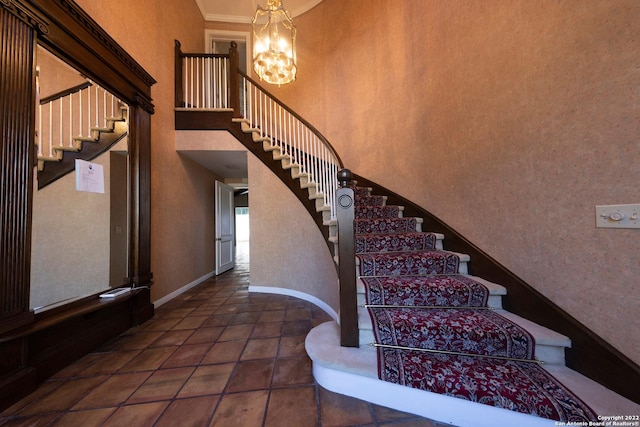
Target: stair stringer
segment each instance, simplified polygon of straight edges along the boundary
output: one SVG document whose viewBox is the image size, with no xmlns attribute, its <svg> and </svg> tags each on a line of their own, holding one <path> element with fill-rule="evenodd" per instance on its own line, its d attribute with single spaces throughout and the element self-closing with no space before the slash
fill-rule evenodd
<svg viewBox="0 0 640 427">
<path fill-rule="evenodd" d="M 226 130 L 238 140 L 280 179 L 299 200 L 311 216 L 319 229 L 325 237 L 325 241 L 332 256 L 334 255 L 333 244 L 329 241 L 330 227 L 327 221 L 327 207 L 318 205 L 315 196 L 315 188 L 307 185 L 306 174 L 300 174 L 296 165 L 291 165 L 287 156 L 280 153 L 279 149 L 273 149 L 265 150 L 264 144 L 265 140 L 258 137 L 256 132 L 252 129 L 248 128 L 244 119 L 233 119 L 233 111 L 199 111 L 196 117 L 193 112 L 176 111 L 176 130 Z"/>
<path fill-rule="evenodd" d="M 505 310 L 571 338 L 571 348 L 565 348 L 566 366 L 590 378 L 622 396 L 640 405 L 640 390 L 633 385 L 640 384 L 640 367 L 570 315 L 445 223 L 426 210 L 388 189 L 370 180 L 353 174 L 359 186 L 372 188 L 372 194 L 387 194 L 386 204 L 404 206 L 404 217 L 419 217 L 423 219 L 423 229 L 444 235 L 445 250 L 467 254 L 471 260 L 468 266 L 468 273 L 494 283 L 498 283 L 506 288 L 508 294 L 503 297 L 503 305 Z"/>
</svg>

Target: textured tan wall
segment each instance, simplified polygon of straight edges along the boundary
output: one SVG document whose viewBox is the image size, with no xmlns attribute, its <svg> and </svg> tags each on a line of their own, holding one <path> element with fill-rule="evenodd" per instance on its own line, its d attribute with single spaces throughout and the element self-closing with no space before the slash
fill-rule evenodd
<svg viewBox="0 0 640 427">
<path fill-rule="evenodd" d="M 250 238 L 250 283 L 252 287 L 266 287 L 286 289 L 304 293 L 319 299 L 331 307 L 337 313 L 339 309 L 338 280 L 334 264 L 322 234 L 304 207 L 279 179 L 251 153 L 247 153 L 247 162 L 249 178 Z M 227 131 L 176 131 L 176 149 L 183 151 L 195 150 L 242 151 L 247 149 Z"/>
<path fill-rule="evenodd" d="M 274 91 L 325 134 L 351 169 L 388 187 L 432 211 L 629 357 L 640 363 L 640 283 L 640 230 L 595 229 L 595 204 L 640 203 L 638 180 L 640 169 L 640 3 L 636 0 L 522 0 L 442 1 L 438 0 L 368 1 L 326 0 L 297 19 L 299 80 Z"/>
<path fill-rule="evenodd" d="M 339 294 L 338 279 L 334 263 L 323 236 L 312 218 L 301 203 L 271 171 L 254 156 L 250 155 L 248 159 L 249 175 L 249 183 L 251 274 L 251 285 L 255 287 L 265 287 L 284 288 L 304 293 L 320 299 L 332 308 L 335 312 L 339 312 Z"/>
<path fill-rule="evenodd" d="M 152 88 L 152 95 L 156 109 L 151 121 L 152 167 L 151 186 L 151 268 L 154 275 L 154 285 L 152 289 L 152 300 L 156 300 L 201 277 L 214 270 L 214 254 L 213 189 L 214 175 L 190 160 L 182 158 L 175 152 L 174 105 L 174 39 L 180 40 L 185 51 L 204 51 L 204 21 L 195 2 L 191 0 L 174 0 L 170 1 L 154 0 L 116 0 L 108 1 L 79 0 L 78 4 L 104 28 L 117 42 L 158 81 Z"/>
</svg>

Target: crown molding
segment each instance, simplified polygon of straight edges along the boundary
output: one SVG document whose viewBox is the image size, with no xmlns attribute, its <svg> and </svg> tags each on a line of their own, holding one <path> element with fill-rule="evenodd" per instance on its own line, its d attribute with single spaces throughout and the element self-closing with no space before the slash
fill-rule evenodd
<svg viewBox="0 0 640 427">
<path fill-rule="evenodd" d="M 249 24 L 252 22 L 253 16 L 235 15 L 231 15 L 216 13 L 212 13 L 212 11 L 207 11 L 203 0 L 195 0 L 205 21 L 235 23 Z M 305 13 L 320 3 L 323 0 L 309 0 L 295 9 L 289 9 L 293 18 L 297 17 Z"/>
</svg>

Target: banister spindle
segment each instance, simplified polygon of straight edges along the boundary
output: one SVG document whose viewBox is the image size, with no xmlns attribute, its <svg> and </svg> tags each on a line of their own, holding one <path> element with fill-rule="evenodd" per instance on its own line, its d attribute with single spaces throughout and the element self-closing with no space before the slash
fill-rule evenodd
<svg viewBox="0 0 640 427">
<path fill-rule="evenodd" d="M 49 136 L 48 141 L 48 156 L 52 158 L 52 154 L 53 122 L 53 103 L 49 103 L 49 109 L 48 132 Z"/>
<path fill-rule="evenodd" d="M 69 97 L 69 114 L 68 112 L 69 117 L 68 138 L 69 142 L 69 146 L 73 146 L 73 98 L 73 94 L 70 94 Z"/>
<path fill-rule="evenodd" d="M 95 127 L 98 128 L 99 126 L 99 87 L 96 83 L 95 88 Z"/>
<path fill-rule="evenodd" d="M 64 146 L 63 133 L 63 98 L 59 98 L 58 101 L 59 108 L 58 119 L 58 127 L 59 125 L 58 134 L 58 138 L 57 144 L 60 148 Z"/>
</svg>

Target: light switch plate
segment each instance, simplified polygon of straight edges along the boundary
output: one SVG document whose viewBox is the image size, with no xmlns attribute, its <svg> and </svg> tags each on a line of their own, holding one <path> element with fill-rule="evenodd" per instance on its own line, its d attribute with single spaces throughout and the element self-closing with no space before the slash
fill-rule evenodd
<svg viewBox="0 0 640 427">
<path fill-rule="evenodd" d="M 596 227 L 601 228 L 640 228 L 640 204 L 624 204 L 622 205 L 604 205 L 596 206 Z"/>
</svg>

